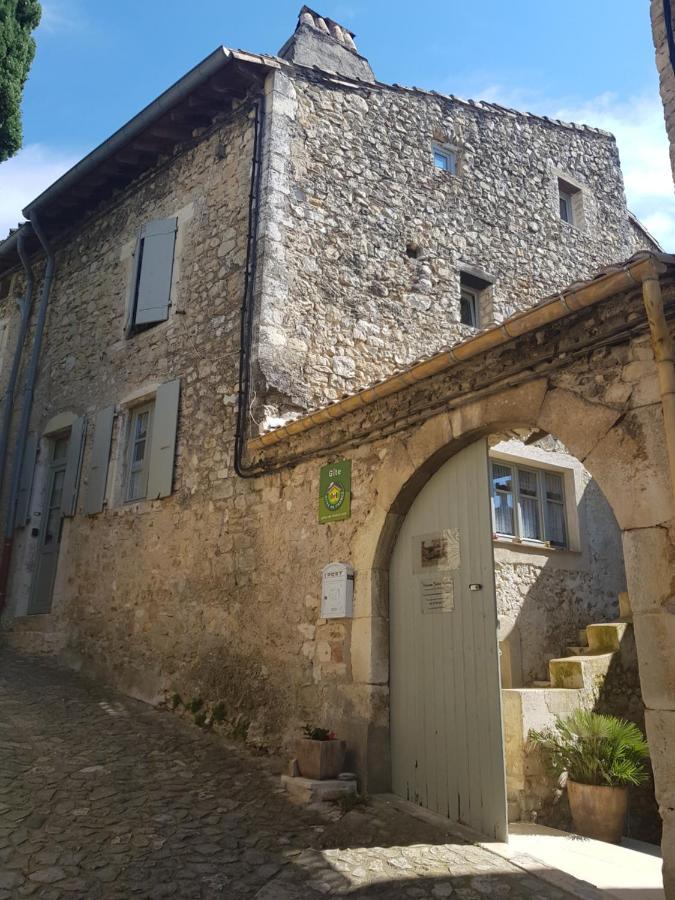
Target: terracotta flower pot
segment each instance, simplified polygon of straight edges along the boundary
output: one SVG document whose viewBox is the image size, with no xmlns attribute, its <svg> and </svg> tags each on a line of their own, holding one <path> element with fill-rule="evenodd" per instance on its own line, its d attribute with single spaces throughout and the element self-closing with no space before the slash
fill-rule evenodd
<svg viewBox="0 0 675 900">
<path fill-rule="evenodd" d="M 572 817 L 576 831 L 583 836 L 612 843 L 620 843 L 628 805 L 628 788 L 581 784 L 568 779 L 567 784 L 568 795 Z"/>
<path fill-rule="evenodd" d="M 346 742 L 338 740 L 328 740 L 322 741 L 303 738 L 296 741 L 296 753 L 299 770 L 302 777 L 319 780 L 332 779 L 337 777 L 343 769 L 346 750 Z"/>
</svg>

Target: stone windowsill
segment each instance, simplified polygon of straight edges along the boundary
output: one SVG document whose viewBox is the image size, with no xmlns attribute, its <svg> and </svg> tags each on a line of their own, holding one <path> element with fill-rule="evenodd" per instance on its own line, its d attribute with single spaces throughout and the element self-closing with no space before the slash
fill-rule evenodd
<svg viewBox="0 0 675 900">
<path fill-rule="evenodd" d="M 532 540 L 516 540 L 506 537 L 493 535 L 492 540 L 494 546 L 502 548 L 515 550 L 532 551 L 538 551 L 550 554 L 568 554 L 581 555 L 581 550 L 571 547 L 562 548 L 548 545 L 544 542 Z"/>
</svg>

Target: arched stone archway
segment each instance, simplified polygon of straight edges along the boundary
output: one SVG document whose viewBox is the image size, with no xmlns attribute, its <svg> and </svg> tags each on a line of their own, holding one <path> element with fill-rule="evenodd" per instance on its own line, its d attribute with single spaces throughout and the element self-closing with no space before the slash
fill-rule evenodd
<svg viewBox="0 0 675 900">
<path fill-rule="evenodd" d="M 354 561 L 357 571 L 357 600 L 366 616 L 355 620 L 352 638 L 352 662 L 355 681 L 385 683 L 388 669 L 388 569 L 391 554 L 401 522 L 421 488 L 446 460 L 468 444 L 488 434 L 516 428 L 530 428 L 553 434 L 578 458 L 595 478 L 611 506 L 622 533 L 628 590 L 633 608 L 640 677 L 659 804 L 664 824 L 664 849 L 675 840 L 675 815 L 669 757 L 675 741 L 675 602 L 674 598 L 675 564 L 671 534 L 672 505 L 661 407 L 654 386 L 644 388 L 643 401 L 627 409 L 583 396 L 584 384 L 554 387 L 543 377 L 516 387 L 507 387 L 429 418 L 421 427 L 391 439 L 385 461 L 373 476 L 373 503 L 365 525 L 354 542 Z M 373 786 L 383 788 L 389 775 L 378 765 Z"/>
</svg>

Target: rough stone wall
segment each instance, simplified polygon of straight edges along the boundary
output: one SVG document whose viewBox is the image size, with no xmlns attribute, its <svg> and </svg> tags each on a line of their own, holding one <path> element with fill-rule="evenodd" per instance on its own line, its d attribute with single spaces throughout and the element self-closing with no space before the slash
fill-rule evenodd
<svg viewBox="0 0 675 900">
<path fill-rule="evenodd" d="M 268 188 L 263 201 L 264 252 L 260 272 L 257 372 L 263 429 L 299 409 L 318 406 L 376 380 L 471 333 L 472 329 L 459 323 L 459 266 L 475 266 L 496 280 L 482 299 L 481 323 L 499 320 L 606 264 L 631 255 L 637 242 L 627 214 L 616 145 L 612 137 L 596 130 L 556 123 L 490 106 L 382 85 L 356 85 L 287 68 L 276 73 L 267 129 L 277 135 L 267 164 Z M 557 178 L 564 175 L 583 190 L 583 225 L 577 228 L 560 220 Z M 454 176 L 433 167 L 433 145 L 452 145 L 457 151 L 458 171 Z"/>
<path fill-rule="evenodd" d="M 253 138 L 253 115 L 244 108 L 145 179 L 56 247 L 57 264 L 30 430 L 38 434 L 55 414 L 67 411 L 87 416 L 88 424 L 77 514 L 64 522 L 52 630 L 58 632 L 63 615 L 74 647 L 85 647 L 94 657 L 101 651 L 101 665 L 118 674 L 149 651 L 159 659 L 166 655 L 161 636 L 172 632 L 166 623 L 179 620 L 184 602 L 202 604 L 202 582 L 221 597 L 228 590 L 228 577 L 221 572 L 213 585 L 209 560 L 189 580 L 184 575 L 201 520 L 210 512 L 208 541 L 235 542 L 232 532 L 222 539 L 232 498 L 231 457 L 237 395 L 240 313 L 243 291 L 249 212 L 248 208 Z M 123 401 L 174 378 L 181 378 L 181 397 L 173 495 L 161 501 L 122 504 L 115 484 L 125 450 L 123 414 L 115 422 L 108 486 L 109 502 L 103 513 L 88 519 L 82 516 L 96 412 L 112 403 L 120 413 Z M 170 319 L 128 339 L 123 335 L 135 237 L 144 222 L 173 215 L 179 216 Z M 37 544 L 28 527 L 17 531 L 10 602 L 14 614 L 25 613 Z M 39 464 L 33 489 L 32 526 L 39 526 L 45 484 Z M 151 622 L 159 626 L 154 646 L 147 637 Z M 191 633 L 192 651 L 200 641 Z M 214 557 L 224 551 L 213 546 Z"/>
<path fill-rule="evenodd" d="M 668 45 L 663 0 L 651 0 L 651 11 L 652 33 L 655 50 L 657 68 L 659 73 L 661 98 L 663 103 L 665 122 L 670 144 L 671 166 L 675 182 L 675 72 L 672 65 Z M 674 19 L 675 5 L 672 5 L 671 19 Z M 675 32 L 675 20 L 671 22 Z"/>
<path fill-rule="evenodd" d="M 50 628 L 67 633 L 69 655 L 132 694 L 155 700 L 177 691 L 184 699 L 203 698 L 207 707 L 220 701 L 233 730 L 255 745 L 286 748 L 307 720 L 334 727 L 349 741 L 353 764 L 374 791 L 386 787 L 388 761 L 387 542 L 405 511 L 404 501 L 439 462 L 438 455 L 478 436 L 520 426 L 538 427 L 556 434 L 598 480 L 620 521 L 629 569 L 629 589 L 640 605 L 635 627 L 641 656 L 653 644 L 643 676 L 655 759 L 669 733 L 670 719 L 661 712 L 657 663 L 667 667 L 668 640 L 651 638 L 652 615 L 641 610 L 661 597 L 667 554 L 652 538 L 644 549 L 645 534 L 656 530 L 670 547 L 667 526 L 671 513 L 655 370 L 643 337 L 596 348 L 594 344 L 631 323 L 638 331 L 645 314 L 638 294 L 608 302 L 439 375 L 269 452 L 268 462 L 301 452 L 308 455 L 274 473 L 250 479 L 219 477 L 212 455 L 231 446 L 214 428 L 227 414 L 231 387 L 218 375 L 179 365 L 187 349 L 176 346 L 173 371 L 186 377 L 176 493 L 165 500 L 114 508 L 89 519 L 80 514 L 66 524 Z M 319 467 L 340 453 L 353 459 L 353 516 L 346 522 L 320 527 L 316 520 Z M 327 561 L 349 560 L 357 570 L 354 618 L 335 622 L 320 619 L 320 571 Z M 234 294 L 187 295 L 204 324 L 203 352 L 213 354 L 227 342 L 214 334 L 213 315 L 234 319 L 240 281 L 232 272 Z M 215 277 L 221 265 L 197 238 L 189 244 Z M 474 399 L 474 391 L 499 376 L 515 384 Z M 218 215 L 217 193 L 229 183 L 214 176 L 206 216 Z M 103 271 L 117 272 L 119 253 L 104 252 L 98 259 Z M 234 228 L 235 260 L 244 253 L 245 227 Z M 104 289 L 82 300 L 109 309 Z M 120 378 L 134 362 L 147 359 L 139 351 L 119 366 Z M 113 386 L 90 402 L 102 405 L 114 397 Z M 100 231 L 91 237 L 90 253 L 105 245 Z M 110 366 L 100 376 L 107 385 L 119 375 Z M 527 381 L 516 386 L 524 358 L 528 360 Z M 232 225 L 246 217 L 230 202 Z M 635 584 L 637 568 L 650 583 Z M 152 215 L 171 211 L 151 203 Z M 656 554 L 652 563 L 643 567 L 644 554 Z M 387 435 L 394 420 L 402 430 Z M 666 777 L 661 806 L 668 802 Z M 206 151 L 203 165 L 214 167 Z M 89 348 L 93 334 L 81 336 Z M 68 308 L 60 301 L 55 314 Z"/>
</svg>

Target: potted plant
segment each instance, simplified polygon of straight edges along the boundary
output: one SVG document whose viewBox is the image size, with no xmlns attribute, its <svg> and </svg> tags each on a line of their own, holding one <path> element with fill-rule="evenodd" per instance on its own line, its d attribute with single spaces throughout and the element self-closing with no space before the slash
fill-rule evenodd
<svg viewBox="0 0 675 900">
<path fill-rule="evenodd" d="M 306 725 L 304 729 L 304 738 L 297 739 L 296 750 L 298 768 L 302 777 L 317 780 L 333 779 L 337 777 L 343 769 L 346 747 L 346 741 L 337 740 L 335 733 L 325 728 Z"/>
<path fill-rule="evenodd" d="M 613 843 L 620 843 L 628 802 L 628 785 L 639 785 L 648 777 L 644 760 L 648 757 L 648 747 L 641 731 L 636 725 L 611 715 L 603 715 L 580 709 L 565 719 L 556 718 L 554 727 L 540 732 L 532 731 L 530 737 L 533 744 L 540 747 L 550 759 L 553 770 L 558 774 L 567 773 L 567 787 L 571 813 L 576 831 L 584 836 Z"/>
</svg>

